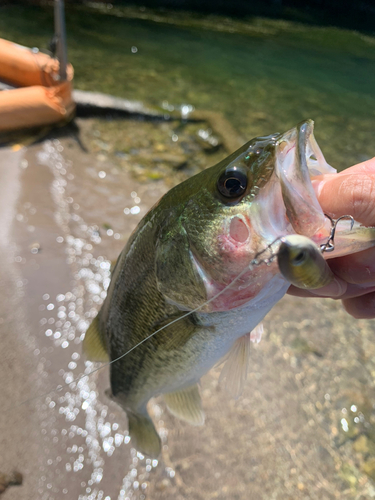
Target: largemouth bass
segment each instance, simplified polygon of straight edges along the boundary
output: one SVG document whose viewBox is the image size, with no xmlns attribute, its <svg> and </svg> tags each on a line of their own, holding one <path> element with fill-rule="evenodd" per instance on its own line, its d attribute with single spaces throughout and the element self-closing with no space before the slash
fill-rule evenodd
<svg viewBox="0 0 375 500">
<path fill-rule="evenodd" d="M 204 414 L 197 384 L 202 376 L 221 359 L 228 359 L 224 368 L 225 376 L 235 395 L 239 394 L 246 376 L 250 338 L 259 339 L 261 320 L 288 290 L 289 283 L 280 272 L 276 261 L 266 257 L 277 253 L 278 238 L 295 233 L 309 237 L 319 246 L 329 237 L 331 226 L 321 209 L 311 184 L 311 177 L 336 171 L 326 162 L 313 134 L 313 123 L 310 119 L 285 133 L 255 138 L 215 166 L 207 169 L 170 190 L 143 218 L 120 255 L 114 269 L 106 300 L 87 332 L 83 346 L 89 358 L 98 361 L 118 360 L 110 365 L 111 390 L 113 399 L 126 411 L 129 421 L 129 433 L 136 449 L 155 458 L 161 451 L 160 439 L 147 411 L 147 402 L 155 395 L 162 394 L 172 414 L 194 425 L 204 424 Z M 367 248 L 375 244 L 375 228 L 362 228 L 357 222 L 353 227 L 344 223 L 336 230 L 335 251 L 329 257 L 347 254 Z M 257 256 L 266 249 L 262 255 L 267 264 L 257 261 Z"/>
</svg>

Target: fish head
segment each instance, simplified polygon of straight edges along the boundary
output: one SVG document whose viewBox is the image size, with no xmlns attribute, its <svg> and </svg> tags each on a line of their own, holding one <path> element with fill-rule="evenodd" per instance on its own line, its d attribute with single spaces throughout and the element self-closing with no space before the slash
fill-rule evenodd
<svg viewBox="0 0 375 500">
<path fill-rule="evenodd" d="M 277 287 L 286 285 L 275 262 L 253 264 L 262 253 L 262 260 L 267 260 L 273 253 L 272 243 L 280 237 L 296 233 L 311 237 L 324 228 L 326 219 L 313 190 L 311 179 L 314 175 L 336 172 L 326 162 L 314 138 L 312 120 L 307 120 L 285 133 L 255 138 L 220 163 L 201 172 L 170 191 L 162 200 L 159 206 L 163 213 L 163 226 L 157 243 L 156 262 L 156 272 L 159 289 L 169 301 L 186 310 L 198 307 L 206 301 L 210 301 L 201 310 L 207 312 L 229 310 L 243 305 L 267 292 L 272 294 L 273 284 L 277 283 Z"/>
</svg>

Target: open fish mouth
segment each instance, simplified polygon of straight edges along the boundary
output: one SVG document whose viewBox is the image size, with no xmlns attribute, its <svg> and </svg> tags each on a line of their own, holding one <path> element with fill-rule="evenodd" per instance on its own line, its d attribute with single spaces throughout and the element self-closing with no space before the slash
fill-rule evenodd
<svg viewBox="0 0 375 500">
<path fill-rule="evenodd" d="M 276 146 L 276 174 L 280 181 L 283 200 L 286 210 L 287 217 L 296 233 L 311 237 L 321 228 L 325 225 L 325 216 L 320 206 L 311 183 L 311 178 L 317 175 L 335 173 L 337 171 L 327 163 L 314 137 L 314 121 L 306 120 L 279 137 Z"/>
<path fill-rule="evenodd" d="M 313 120 L 307 120 L 297 125 L 298 140 L 299 160 L 301 164 L 301 169 L 304 171 L 308 170 L 310 177 L 330 173 L 336 173 L 336 170 L 327 163 L 321 150 L 317 143 L 313 133 L 314 129 L 314 124 Z"/>
<path fill-rule="evenodd" d="M 332 228 L 332 220 L 325 215 L 317 199 L 311 180 L 316 176 L 327 174 L 336 174 L 336 170 L 327 163 L 321 150 L 314 136 L 314 121 L 306 120 L 287 132 L 279 136 L 276 143 L 276 159 L 275 172 L 280 182 L 283 202 L 285 206 L 286 216 L 295 233 L 310 237 L 318 246 L 327 242 Z M 348 213 L 347 216 L 340 218 L 340 223 L 335 232 L 335 246 L 334 251 L 324 254 L 325 258 L 331 258 L 356 252 L 375 245 L 375 229 L 363 227 L 360 223 L 354 221 Z"/>
</svg>

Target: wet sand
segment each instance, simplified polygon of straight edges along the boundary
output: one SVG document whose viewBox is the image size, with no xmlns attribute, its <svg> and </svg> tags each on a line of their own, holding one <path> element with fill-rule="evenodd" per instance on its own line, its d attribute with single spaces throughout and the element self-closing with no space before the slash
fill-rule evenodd
<svg viewBox="0 0 375 500">
<path fill-rule="evenodd" d="M 108 158 L 81 148 L 75 137 L 68 134 L 46 140 L 17 152 L 0 149 L 0 254 L 0 321 L 2 361 L 0 365 L 0 472 L 16 470 L 23 474 L 23 486 L 9 488 L 3 495 L 5 500 L 20 499 L 174 499 L 360 499 L 375 498 L 371 467 L 373 454 L 375 347 L 372 322 L 352 320 L 337 302 L 319 299 L 304 300 L 288 297 L 277 305 L 266 319 L 264 339 L 253 348 L 251 368 L 244 394 L 237 400 L 232 400 L 218 383 L 219 369 L 214 369 L 202 379 L 202 398 L 207 417 L 205 427 L 194 429 L 167 414 L 161 398 L 152 403 L 151 410 L 165 444 L 161 460 L 157 463 L 138 456 L 128 440 L 126 415 L 103 394 L 108 385 L 108 367 L 69 386 L 65 385 L 96 366 L 83 360 L 80 345 L 85 328 L 100 306 L 108 283 L 110 262 L 115 259 L 139 220 L 166 189 L 162 181 L 146 184 L 137 182 Z M 45 394 L 59 385 L 64 385 L 62 391 Z M 23 401 L 42 394 L 39 398 L 18 406 Z"/>
</svg>

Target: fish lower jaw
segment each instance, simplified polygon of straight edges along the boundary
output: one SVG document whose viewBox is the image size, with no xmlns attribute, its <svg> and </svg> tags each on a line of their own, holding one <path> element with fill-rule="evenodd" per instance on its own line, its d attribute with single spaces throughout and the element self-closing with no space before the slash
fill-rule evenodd
<svg viewBox="0 0 375 500">
<path fill-rule="evenodd" d="M 375 246 L 375 227 L 366 227 L 355 221 L 348 219 L 342 219 L 337 224 L 333 242 L 334 248 L 332 251 L 326 251 L 323 254 L 326 259 L 334 258 L 362 251 Z M 325 224 L 311 239 L 319 246 L 327 244 L 330 237 L 332 225 L 331 221 L 327 217 Z"/>
</svg>

